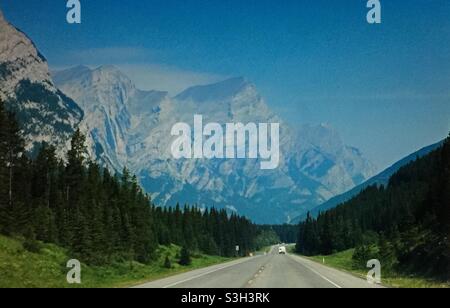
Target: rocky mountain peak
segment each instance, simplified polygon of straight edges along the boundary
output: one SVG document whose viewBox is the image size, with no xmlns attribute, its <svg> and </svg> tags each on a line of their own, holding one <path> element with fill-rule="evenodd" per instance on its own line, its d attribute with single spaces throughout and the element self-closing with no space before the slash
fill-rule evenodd
<svg viewBox="0 0 450 308">
<path fill-rule="evenodd" d="M 50 75 L 46 60 L 36 48 L 33 42 L 22 32 L 8 22 L 3 17 L 0 20 L 0 63 L 2 64 L 0 77 L 5 77 L 8 75 L 10 79 L 8 82 L 3 83 L 3 87 L 2 92 L 7 95 L 10 95 L 14 90 L 17 83 L 26 76 L 27 79 L 33 82 L 40 82 L 47 81 L 51 87 Z M 15 74 L 9 74 L 14 70 Z"/>
<path fill-rule="evenodd" d="M 83 112 L 74 101 L 62 94 L 54 85 L 50 75 L 47 62 L 30 39 L 22 32 L 5 20 L 2 13 L 0 20 L 0 98 L 6 101 L 7 108 L 15 112 L 23 127 L 28 151 L 33 152 L 42 141 L 55 145 L 62 155 L 71 136 L 83 116 Z"/>
<path fill-rule="evenodd" d="M 189 100 L 201 102 L 224 100 L 231 98 L 246 90 L 250 89 L 254 90 L 254 86 L 246 79 L 242 77 L 238 77 L 236 78 L 232 78 L 216 83 L 208 85 L 196 86 L 189 88 L 178 95 L 176 99 L 181 101 L 185 100 Z"/>
<path fill-rule="evenodd" d="M 111 65 L 101 66 L 97 68 L 92 71 L 92 82 L 98 86 L 102 86 L 108 88 L 108 89 L 117 88 L 130 92 L 135 90 L 135 87 L 130 78 L 123 73 L 116 67 Z M 126 93 L 127 95 L 130 93 Z"/>
<path fill-rule="evenodd" d="M 79 79 L 91 73 L 91 69 L 89 67 L 82 65 L 81 65 L 67 69 L 59 71 L 53 71 L 52 74 L 53 79 L 57 85 L 59 83 L 64 83 L 71 80 L 75 78 Z"/>
</svg>

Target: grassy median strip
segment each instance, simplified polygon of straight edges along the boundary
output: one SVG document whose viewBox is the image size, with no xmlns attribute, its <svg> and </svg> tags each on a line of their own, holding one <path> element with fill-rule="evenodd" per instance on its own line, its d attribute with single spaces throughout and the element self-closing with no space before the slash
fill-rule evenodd
<svg viewBox="0 0 450 308">
<path fill-rule="evenodd" d="M 450 288 L 450 283 L 441 282 L 411 275 L 407 275 L 390 271 L 392 272 L 382 272 L 382 281 L 384 286 L 396 288 Z M 348 272 L 363 279 L 365 279 L 369 269 L 365 270 L 356 268 L 355 264 L 352 258 L 354 253 L 354 249 L 350 249 L 342 252 L 327 256 L 321 256 L 307 257 L 309 259 L 325 265 L 334 268 Z"/>
<path fill-rule="evenodd" d="M 158 259 L 148 265 L 141 264 L 136 262 L 119 262 L 103 266 L 89 266 L 82 263 L 82 285 L 69 285 L 66 280 L 67 269 L 66 264 L 70 258 L 66 250 L 51 244 L 43 244 L 38 253 L 33 253 L 23 249 L 23 240 L 0 236 L 0 288 L 77 288 L 126 287 L 209 266 L 229 261 L 228 258 L 196 254 L 192 255 L 192 264 L 188 266 L 181 266 L 177 262 L 180 252 L 180 247 L 173 245 L 169 247 L 161 246 L 158 251 Z M 166 257 L 169 256 L 171 268 L 167 268 Z"/>
</svg>

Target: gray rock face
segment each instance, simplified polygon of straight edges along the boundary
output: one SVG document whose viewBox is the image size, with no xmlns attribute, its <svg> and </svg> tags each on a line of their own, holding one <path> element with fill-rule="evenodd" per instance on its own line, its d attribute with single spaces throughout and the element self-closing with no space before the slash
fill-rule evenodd
<svg viewBox="0 0 450 308">
<path fill-rule="evenodd" d="M 59 156 L 63 156 L 71 136 L 83 117 L 83 111 L 73 100 L 67 97 L 55 87 L 49 73 L 47 61 L 39 52 L 31 40 L 24 34 L 6 21 L 0 11 L 0 97 L 9 109 L 15 112 L 23 128 L 28 150 L 32 153 L 42 141 L 57 146 Z"/>
<path fill-rule="evenodd" d="M 244 78 L 235 78 L 211 85 L 192 87 L 172 98 L 165 92 L 138 90 L 124 74 L 114 67 L 102 67 L 95 69 L 78 67 L 55 73 L 54 80 L 62 91 L 81 105 L 87 115 L 81 125 L 91 137 L 92 153 L 104 163 L 117 170 L 126 166 L 139 176 L 142 185 L 159 205 L 173 205 L 177 202 L 195 204 L 201 207 L 221 207 L 246 215 L 259 223 L 280 223 L 287 222 L 315 206 L 361 183 L 375 173 L 374 168 L 357 149 L 345 145 L 335 131 L 326 125 L 309 126 L 293 129 L 272 112 L 254 86 Z M 259 160 L 174 160 L 169 149 L 173 140 L 170 134 L 172 126 L 177 122 L 193 123 L 194 114 L 202 114 L 205 122 L 228 123 L 232 122 L 281 123 L 280 137 L 281 157 L 279 168 L 272 170 L 260 170 Z"/>
</svg>

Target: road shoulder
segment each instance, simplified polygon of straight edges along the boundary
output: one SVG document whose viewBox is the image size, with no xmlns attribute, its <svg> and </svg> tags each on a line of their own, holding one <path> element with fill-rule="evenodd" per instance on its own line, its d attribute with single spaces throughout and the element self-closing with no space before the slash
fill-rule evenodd
<svg viewBox="0 0 450 308">
<path fill-rule="evenodd" d="M 153 281 L 151 281 L 134 286 L 131 288 L 170 288 L 201 277 L 238 265 L 252 260 L 260 256 L 256 256 L 254 257 L 250 257 L 242 258 L 235 260 L 195 270 Z"/>
<path fill-rule="evenodd" d="M 321 277 L 334 285 L 338 288 L 384 288 L 384 286 L 375 284 L 371 284 L 367 282 L 367 281 L 348 272 L 328 266 L 298 255 L 294 254 L 290 254 L 289 256 Z"/>
</svg>

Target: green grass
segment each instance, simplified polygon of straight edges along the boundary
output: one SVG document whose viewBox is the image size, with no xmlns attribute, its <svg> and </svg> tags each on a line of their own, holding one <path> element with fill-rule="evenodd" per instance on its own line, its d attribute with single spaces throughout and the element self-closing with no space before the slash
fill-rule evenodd
<svg viewBox="0 0 450 308">
<path fill-rule="evenodd" d="M 228 261 L 230 259 L 214 256 L 194 255 L 190 266 L 183 267 L 177 264 L 176 258 L 181 248 L 174 245 L 167 247 L 160 247 L 157 253 L 158 259 L 148 266 L 135 262 L 118 263 L 106 266 L 95 267 L 82 264 L 81 279 L 82 285 L 70 285 L 65 281 L 68 270 L 65 265 L 70 258 L 65 250 L 52 244 L 43 244 L 40 253 L 31 253 L 24 249 L 22 240 L 5 237 L 0 235 L 0 288 L 81 288 L 120 287 L 127 287 L 208 266 Z M 164 268 L 165 255 L 169 255 L 172 262 L 173 269 Z"/>
<path fill-rule="evenodd" d="M 439 282 L 434 280 L 402 274 L 395 272 L 382 272 L 382 281 L 383 285 L 395 288 L 450 288 L 450 282 Z M 366 277 L 368 270 L 364 270 L 356 268 L 352 259 L 354 248 L 349 250 L 345 251 L 328 256 L 318 256 L 310 257 L 311 260 L 318 262 L 322 264 L 325 260 L 325 265 L 348 272 L 364 279 Z"/>
</svg>

